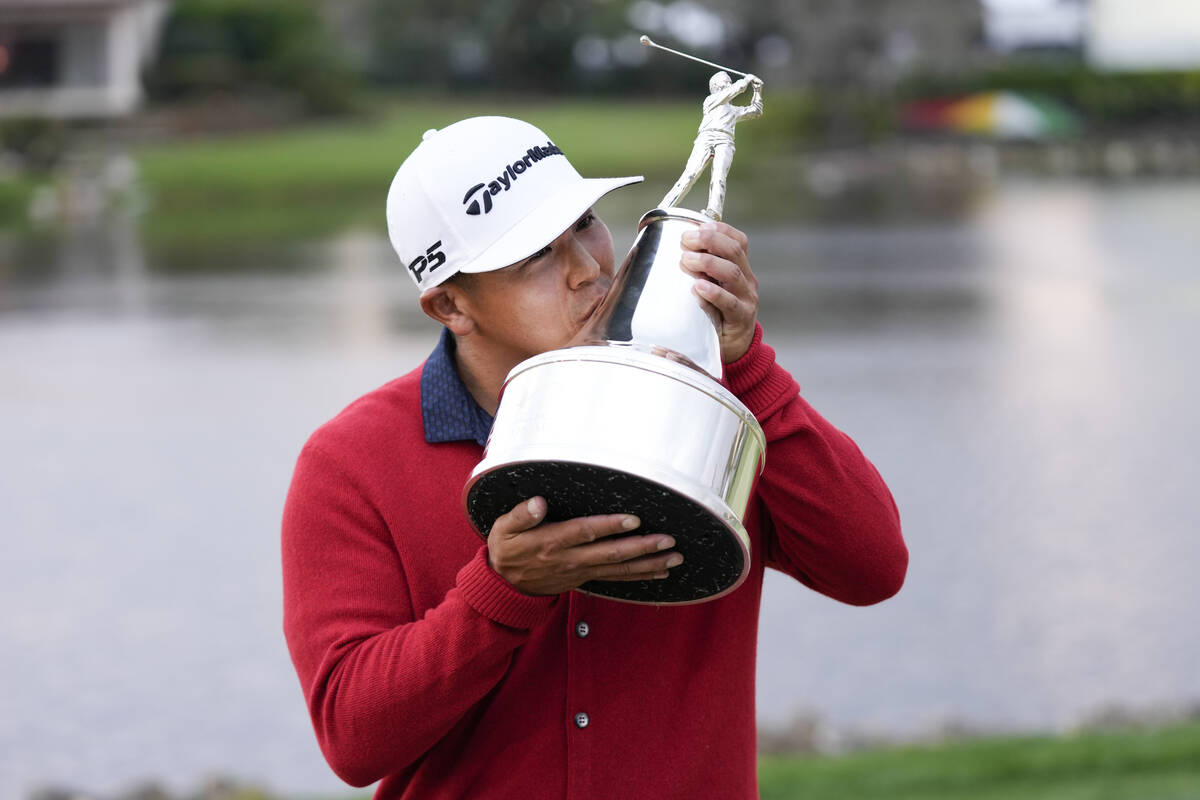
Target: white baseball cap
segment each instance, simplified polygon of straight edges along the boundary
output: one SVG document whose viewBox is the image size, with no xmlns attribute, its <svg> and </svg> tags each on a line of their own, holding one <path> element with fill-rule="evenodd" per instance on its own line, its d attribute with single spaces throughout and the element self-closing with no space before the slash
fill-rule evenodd
<svg viewBox="0 0 1200 800">
<path fill-rule="evenodd" d="M 583 179 L 549 137 L 535 126 L 509 117 L 472 117 L 439 130 L 427 130 L 422 141 L 398 169 L 388 192 L 386 212 L 390 242 L 420 291 L 436 286 L 458 272 L 477 273 L 500 269 L 535 254 L 561 234 L 602 196 L 617 188 L 643 180 L 642 176 L 605 179 Z"/>
</svg>

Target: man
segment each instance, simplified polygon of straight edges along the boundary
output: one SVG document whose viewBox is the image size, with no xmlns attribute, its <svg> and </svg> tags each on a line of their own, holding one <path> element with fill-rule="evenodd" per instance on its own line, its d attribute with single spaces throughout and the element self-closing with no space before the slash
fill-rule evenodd
<svg viewBox="0 0 1200 800">
<path fill-rule="evenodd" d="M 722 218 L 727 176 L 734 153 L 734 129 L 739 120 L 758 118 L 763 113 L 762 80 L 751 74 L 734 83 L 726 72 L 719 71 L 712 76 L 709 83 L 710 94 L 702 103 L 702 118 L 691 154 L 680 177 L 664 197 L 659 206 L 668 207 L 677 205 L 692 187 L 710 160 L 712 161 L 708 203 L 703 213 L 716 221 Z M 731 101 L 752 85 L 753 89 L 751 103 L 747 106 L 734 106 Z"/>
<path fill-rule="evenodd" d="M 612 237 L 590 208 L 602 194 L 639 179 L 584 180 L 542 131 L 517 120 L 483 116 L 430 132 L 397 172 L 388 196 L 389 236 L 419 290 L 422 310 L 444 327 L 441 341 L 424 365 L 356 401 L 312 436 L 299 457 L 283 518 L 284 628 L 319 742 L 334 771 L 355 786 L 379 781 L 378 798 L 746 798 L 756 796 L 754 682 L 757 618 L 764 566 L 775 566 L 831 597 L 860 605 L 879 601 L 899 590 L 908 561 L 894 505 L 884 483 L 851 441 L 809 407 L 760 335 L 755 284 L 744 233 L 715 221 L 684 237 L 682 267 L 695 276 L 697 297 L 718 311 L 725 384 L 758 416 L 768 441 L 768 460 L 745 517 L 754 555 L 750 575 L 739 589 L 715 601 L 689 606 L 635 606 L 570 591 L 591 579 L 660 579 L 680 562 L 670 531 L 638 531 L 638 520 L 621 513 L 545 524 L 546 500 L 532 497 L 498 519 L 483 545 L 462 511 L 461 487 L 480 458 L 505 374 L 523 359 L 564 344 L 578 331 L 614 278 Z"/>
</svg>

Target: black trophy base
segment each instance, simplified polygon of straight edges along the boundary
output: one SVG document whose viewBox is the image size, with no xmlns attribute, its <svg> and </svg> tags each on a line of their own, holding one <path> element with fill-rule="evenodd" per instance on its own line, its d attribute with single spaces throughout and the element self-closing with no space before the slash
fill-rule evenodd
<svg viewBox="0 0 1200 800">
<path fill-rule="evenodd" d="M 559 461 L 539 461 L 501 466 L 479 477 L 467 493 L 467 512 L 478 530 L 488 532 L 495 520 L 523 501 L 539 495 L 547 498 L 549 522 L 599 514 L 628 513 L 638 516 L 642 525 L 630 534 L 669 533 L 677 540 L 675 550 L 684 556 L 683 564 L 670 570 L 669 578 L 634 582 L 592 581 L 580 587 L 583 592 L 622 601 L 653 604 L 695 603 L 718 595 L 736 584 L 745 572 L 746 555 L 736 534 L 706 507 L 678 492 L 641 477 L 607 467 Z"/>
</svg>

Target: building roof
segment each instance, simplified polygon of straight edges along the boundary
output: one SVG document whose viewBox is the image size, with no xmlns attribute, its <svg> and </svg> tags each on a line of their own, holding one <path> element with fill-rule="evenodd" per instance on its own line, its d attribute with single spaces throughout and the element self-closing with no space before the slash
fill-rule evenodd
<svg viewBox="0 0 1200 800">
<path fill-rule="evenodd" d="M 80 8 L 102 8 L 117 7 L 143 3 L 147 0 L 0 0 L 0 8 L 6 9 L 15 8 L 50 11 L 61 9 L 70 10 Z"/>
<path fill-rule="evenodd" d="M 91 16 L 134 6 L 143 6 L 155 3 L 159 0 L 0 0 L 0 25 L 8 22 L 49 21 L 51 22 L 65 18 L 76 18 L 80 15 Z"/>
</svg>

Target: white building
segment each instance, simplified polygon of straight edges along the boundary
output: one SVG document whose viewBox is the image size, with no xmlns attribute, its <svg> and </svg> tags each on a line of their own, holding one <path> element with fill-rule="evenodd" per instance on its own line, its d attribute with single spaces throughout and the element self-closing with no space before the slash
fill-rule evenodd
<svg viewBox="0 0 1200 800">
<path fill-rule="evenodd" d="M 60 118 L 89 118 L 118 116 L 134 110 L 142 97 L 140 70 L 156 48 L 158 32 L 166 12 L 166 0 L 0 0 L 0 117 L 45 116 Z"/>
<path fill-rule="evenodd" d="M 1080 52 L 1085 37 L 1088 3 L 1083 0 L 983 0 L 988 43 L 995 49 L 1004 52 L 1032 50 Z"/>
<path fill-rule="evenodd" d="M 1200 0 L 1091 0 L 1088 16 L 1088 26 L 1086 50 L 1089 63 L 1098 70 L 1200 69 Z"/>
</svg>

